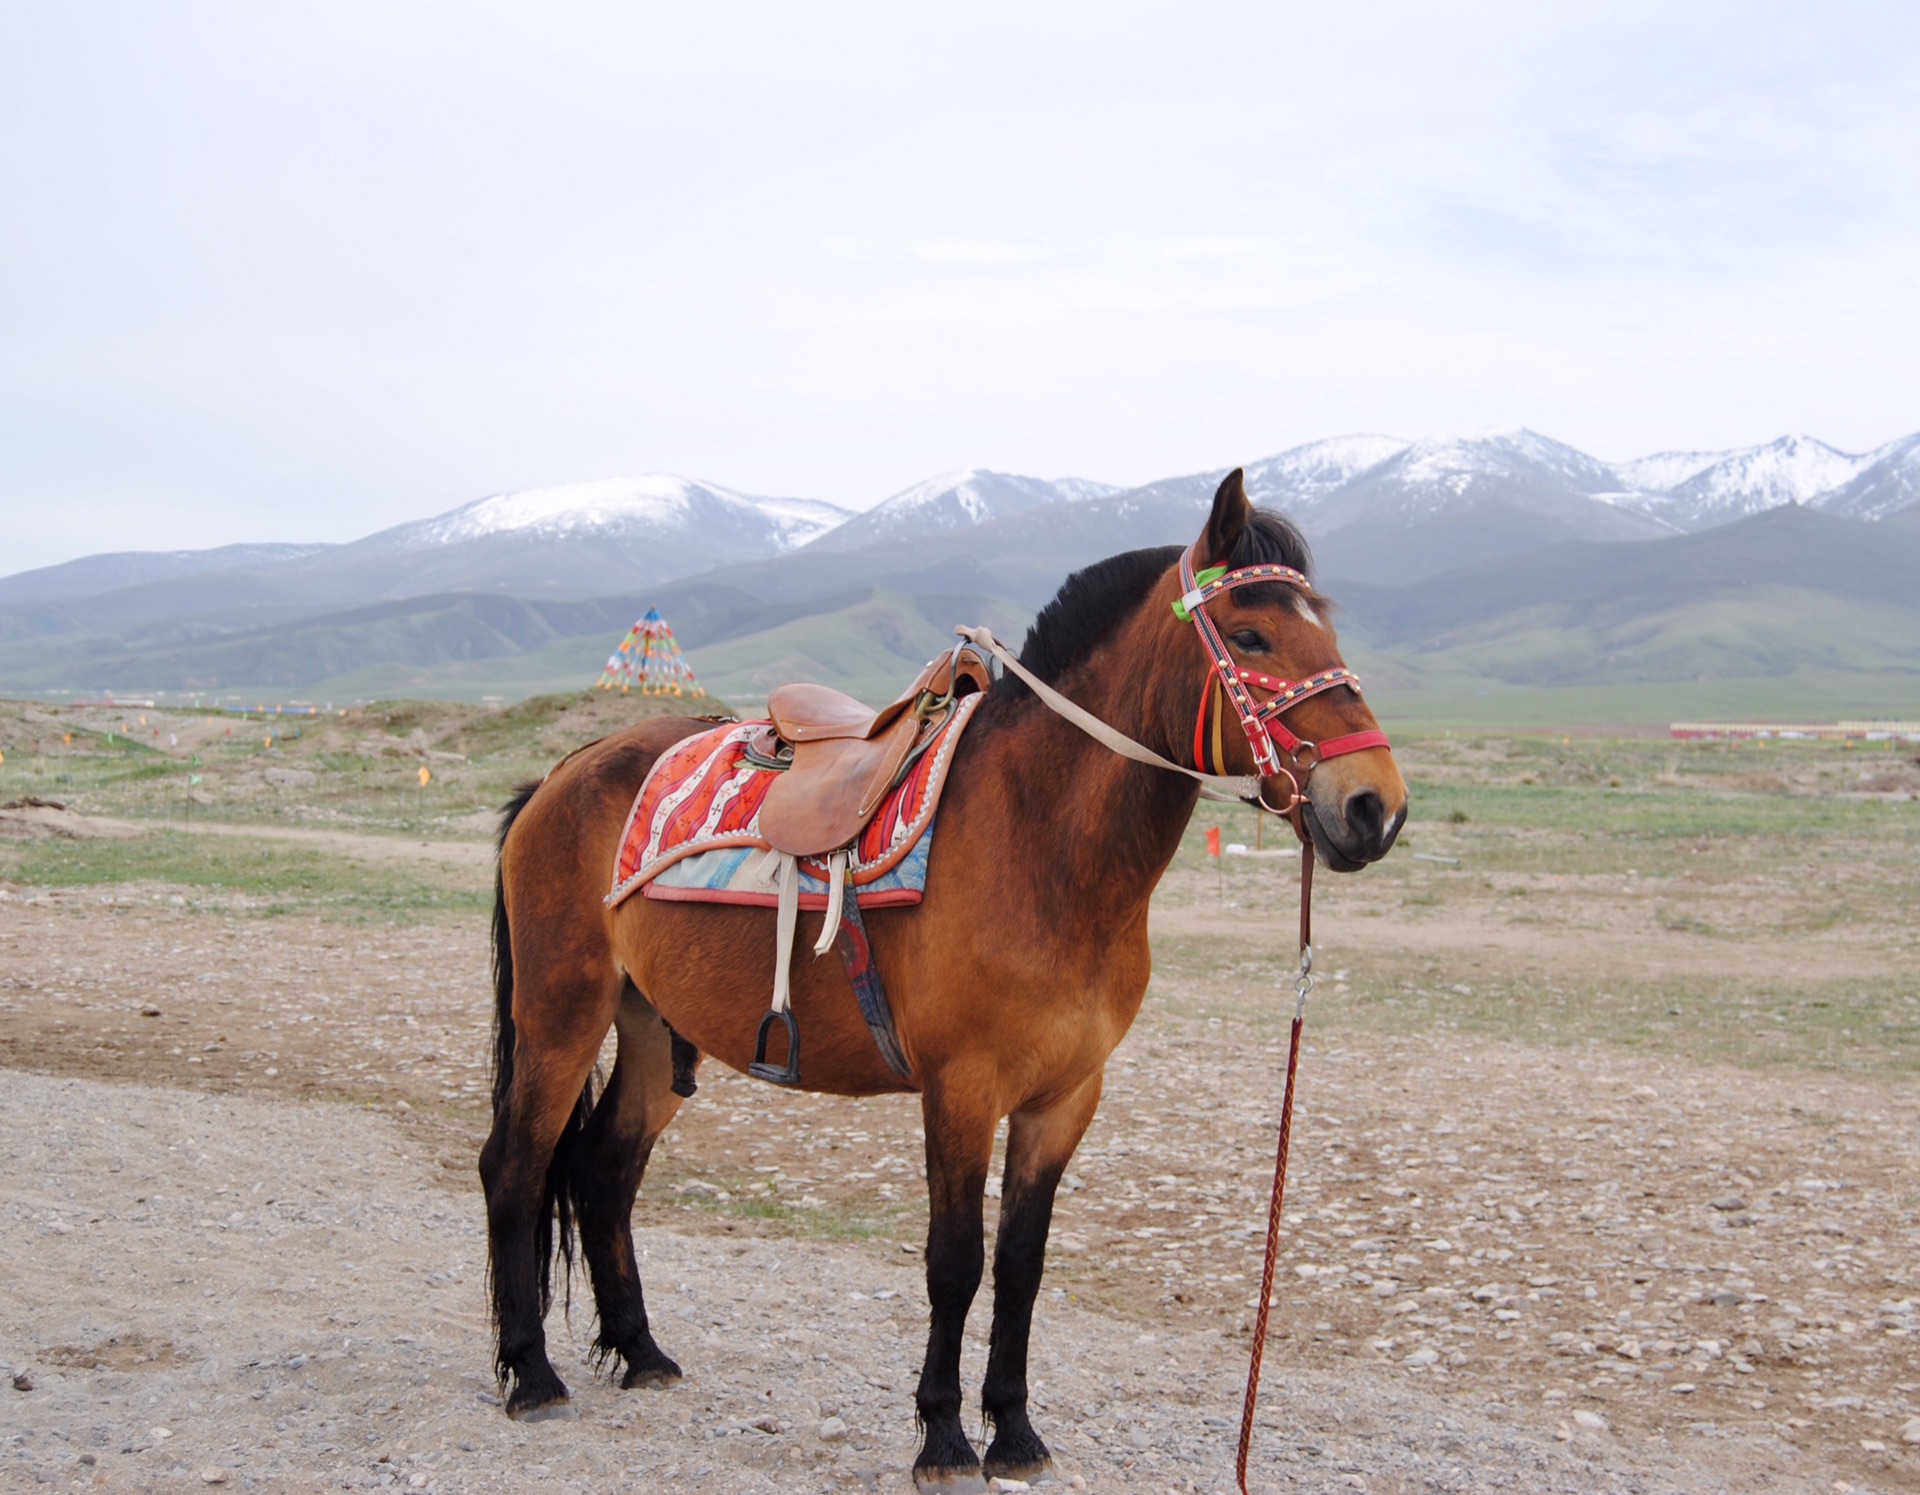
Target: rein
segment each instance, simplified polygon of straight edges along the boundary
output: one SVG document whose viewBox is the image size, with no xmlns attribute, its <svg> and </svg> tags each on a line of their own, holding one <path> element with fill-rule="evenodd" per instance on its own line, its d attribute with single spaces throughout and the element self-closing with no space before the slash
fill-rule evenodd
<svg viewBox="0 0 1920 1495">
<path fill-rule="evenodd" d="M 1291 1022 L 1288 1056 L 1284 1081 L 1275 1165 L 1269 1206 L 1259 1292 L 1235 1465 L 1236 1480 L 1242 1495 L 1247 1495 L 1247 1466 L 1249 1458 L 1272 1299 L 1292 1127 L 1293 1105 L 1306 1002 L 1314 985 L 1311 937 L 1311 891 L 1315 854 L 1311 839 L 1303 837 L 1299 929 L 1299 968 L 1295 979 L 1296 1007 Z"/>
<path fill-rule="evenodd" d="M 1205 605 L 1228 590 L 1247 585 L 1278 583 L 1306 589 L 1311 583 L 1301 571 L 1278 564 L 1196 569 L 1191 547 L 1178 562 L 1182 595 L 1172 606 L 1177 619 L 1193 623 L 1209 658 L 1207 685 L 1203 689 L 1193 738 L 1195 768 L 1174 762 L 1115 729 L 1041 681 L 984 627 L 957 626 L 955 633 L 995 657 L 1051 709 L 1120 756 L 1197 780 L 1203 799 L 1244 803 L 1287 819 L 1301 842 L 1299 961 L 1259 1291 L 1235 1466 L 1238 1489 L 1247 1495 L 1247 1472 L 1272 1301 L 1292 1128 L 1293 1107 L 1306 1001 L 1314 986 L 1311 934 L 1311 892 L 1316 849 L 1301 817 L 1306 803 L 1304 781 L 1318 763 L 1354 752 L 1390 746 L 1385 733 L 1377 728 L 1316 742 L 1299 737 L 1280 720 L 1285 711 L 1311 697 L 1342 686 L 1360 696 L 1359 678 L 1342 665 L 1293 682 L 1244 668 L 1237 663 Z M 1225 775 L 1219 706 L 1222 695 L 1233 708 L 1254 756 L 1255 775 Z M 1291 786 L 1286 804 L 1276 806 L 1266 799 L 1265 781 L 1278 778 Z M 1264 703 L 1254 699 L 1253 687 L 1271 693 Z"/>
</svg>

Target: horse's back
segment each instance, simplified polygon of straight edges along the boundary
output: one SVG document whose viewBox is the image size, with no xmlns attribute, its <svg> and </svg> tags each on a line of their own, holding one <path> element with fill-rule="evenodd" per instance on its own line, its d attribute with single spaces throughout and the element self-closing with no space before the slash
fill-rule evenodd
<svg viewBox="0 0 1920 1495">
<path fill-rule="evenodd" d="M 638 722 L 574 751 L 556 765 L 506 828 L 501 846 L 501 878 L 511 908 L 538 905 L 543 919 L 563 909 L 586 914 L 597 924 L 603 921 L 602 898 L 607 891 L 626 817 L 653 763 L 673 745 L 715 724 L 710 720 L 686 717 L 657 717 Z"/>
</svg>

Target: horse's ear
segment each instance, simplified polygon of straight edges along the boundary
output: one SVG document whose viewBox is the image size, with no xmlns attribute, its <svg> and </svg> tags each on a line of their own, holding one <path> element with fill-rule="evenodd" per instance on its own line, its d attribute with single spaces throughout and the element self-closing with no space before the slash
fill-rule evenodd
<svg viewBox="0 0 1920 1495">
<path fill-rule="evenodd" d="M 1223 479 L 1216 493 L 1208 521 L 1196 549 L 1201 566 L 1228 563 L 1233 549 L 1250 521 L 1252 508 L 1245 492 L 1243 470 L 1237 467 Z"/>
</svg>

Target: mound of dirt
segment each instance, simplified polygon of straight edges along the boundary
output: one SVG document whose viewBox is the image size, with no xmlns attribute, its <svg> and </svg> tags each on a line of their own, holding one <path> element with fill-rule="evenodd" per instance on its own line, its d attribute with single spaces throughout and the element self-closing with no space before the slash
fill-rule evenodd
<svg viewBox="0 0 1920 1495">
<path fill-rule="evenodd" d="M 145 833 L 142 827 L 125 821 L 85 816 L 69 810 L 61 802 L 29 796 L 0 805 L 0 838 L 21 839 L 42 839 L 53 837 L 78 840 L 135 838 Z"/>
</svg>

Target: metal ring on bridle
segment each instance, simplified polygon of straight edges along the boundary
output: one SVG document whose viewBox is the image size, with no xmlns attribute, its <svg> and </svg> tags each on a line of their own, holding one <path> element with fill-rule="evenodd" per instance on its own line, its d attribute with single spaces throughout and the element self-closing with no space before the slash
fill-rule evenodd
<svg viewBox="0 0 1920 1495">
<path fill-rule="evenodd" d="M 1283 767 L 1272 777 L 1284 777 L 1292 787 L 1289 802 L 1285 807 L 1276 807 L 1269 802 L 1266 795 L 1267 778 L 1260 779 L 1260 787 L 1255 802 L 1257 808 L 1283 818 L 1290 816 L 1296 808 L 1305 802 L 1299 783 L 1292 772 Z"/>
</svg>

